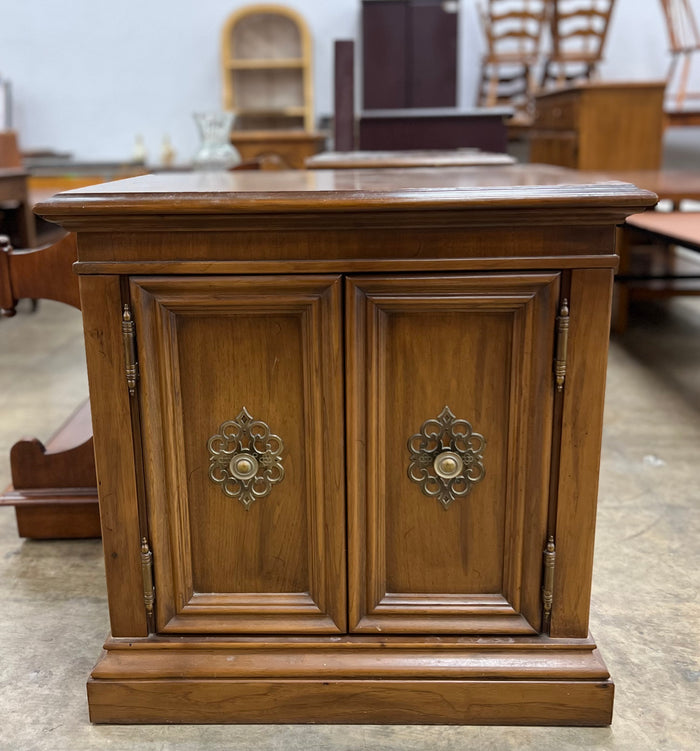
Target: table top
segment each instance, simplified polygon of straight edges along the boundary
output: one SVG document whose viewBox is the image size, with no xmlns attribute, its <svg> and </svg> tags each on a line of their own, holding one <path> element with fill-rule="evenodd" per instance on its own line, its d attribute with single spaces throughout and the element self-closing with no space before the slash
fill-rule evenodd
<svg viewBox="0 0 700 751">
<path fill-rule="evenodd" d="M 688 248 L 694 250 L 700 251 L 700 212 L 670 212 L 650 211 L 627 218 L 627 224 Z"/>
<path fill-rule="evenodd" d="M 535 95 L 535 99 L 540 99 L 559 96 L 568 94 L 572 92 L 601 91 L 615 91 L 638 90 L 648 89 L 655 90 L 664 90 L 666 86 L 666 80 L 659 80 L 655 81 L 584 81 L 564 87 L 541 92 Z"/>
<path fill-rule="evenodd" d="M 501 167 L 473 167 L 390 169 L 203 172 L 152 174 L 63 192 L 37 207 L 37 213 L 47 216 L 71 215 L 156 213 L 177 214 L 294 213 L 309 212 L 398 210 L 525 207 L 544 209 L 559 206 L 603 207 L 648 206 L 657 202 L 654 194 L 624 183 L 612 181 L 591 183 L 574 171 L 543 165 L 512 165 Z"/>
<path fill-rule="evenodd" d="M 386 118 L 403 119 L 426 118 L 458 118 L 487 117 L 504 118 L 512 116 L 514 112 L 513 107 L 475 107 L 467 109 L 459 109 L 447 107 L 435 108 L 399 108 L 364 110 L 359 114 L 362 119 L 377 119 Z"/>
<path fill-rule="evenodd" d="M 393 231 L 418 231 L 422 228 L 464 229 L 477 227 L 574 226 L 588 227 L 621 224 L 627 216 L 657 203 L 655 194 L 621 182 L 582 183 L 575 172 L 543 166 L 516 165 L 508 166 L 362 170 L 254 171 L 167 173 L 148 175 L 64 192 L 35 207 L 35 212 L 71 231 L 109 232 L 178 231 L 304 232 L 317 233 L 325 230 L 374 231 L 380 228 Z"/>
<path fill-rule="evenodd" d="M 306 158 L 306 168 L 317 169 L 356 169 L 416 167 L 486 166 L 515 164 L 515 159 L 507 154 L 486 152 L 478 149 L 467 148 L 463 149 L 386 151 L 367 151 L 325 152 Z"/>
<path fill-rule="evenodd" d="M 301 130 L 280 129 L 278 130 L 231 130 L 231 139 L 233 142 L 246 143 L 255 143 L 269 141 L 280 141 L 296 143 L 299 142 L 318 142 L 327 139 L 327 133 L 317 132 L 312 132 Z"/>
<path fill-rule="evenodd" d="M 675 201 L 684 200 L 700 200 L 700 171 L 682 170 L 628 170 L 624 171 L 603 172 L 599 171 L 581 171 L 581 178 L 592 182 L 614 179 L 631 183 L 639 187 L 656 193 L 660 199 L 666 199 Z"/>
</svg>

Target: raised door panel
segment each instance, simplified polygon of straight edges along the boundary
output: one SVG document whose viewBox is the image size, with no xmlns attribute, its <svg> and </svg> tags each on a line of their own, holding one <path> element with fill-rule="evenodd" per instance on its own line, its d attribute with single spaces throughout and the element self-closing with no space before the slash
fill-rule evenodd
<svg viewBox="0 0 700 751">
<path fill-rule="evenodd" d="M 264 277 L 131 278 L 142 379 L 140 394 L 146 495 L 156 582 L 156 625 L 159 632 L 299 633 L 340 632 L 346 629 L 342 368 L 341 287 L 338 276 Z"/>
<path fill-rule="evenodd" d="M 547 521 L 553 404 L 552 357 L 559 279 L 557 274 L 479 274 L 453 276 L 357 277 L 347 280 L 347 340 L 349 597 L 350 629 L 361 632 L 468 633 L 534 633 L 541 629 L 541 564 Z"/>
</svg>

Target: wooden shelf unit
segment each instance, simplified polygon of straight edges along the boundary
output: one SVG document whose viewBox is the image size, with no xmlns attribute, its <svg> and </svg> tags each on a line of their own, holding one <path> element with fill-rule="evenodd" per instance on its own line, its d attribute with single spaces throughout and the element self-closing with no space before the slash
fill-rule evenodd
<svg viewBox="0 0 700 751">
<path fill-rule="evenodd" d="M 284 6 L 272 5 L 251 5 L 236 11 L 227 18 L 222 33 L 222 66 L 224 93 L 224 108 L 237 114 L 236 129 L 300 129 L 311 131 L 314 126 L 311 39 L 308 28 L 303 18 L 296 12 Z"/>
<path fill-rule="evenodd" d="M 290 58 L 290 59 L 271 60 L 265 59 L 237 60 L 231 60 L 228 64 L 229 70 L 267 69 L 303 68 L 305 62 L 301 59 Z"/>
</svg>

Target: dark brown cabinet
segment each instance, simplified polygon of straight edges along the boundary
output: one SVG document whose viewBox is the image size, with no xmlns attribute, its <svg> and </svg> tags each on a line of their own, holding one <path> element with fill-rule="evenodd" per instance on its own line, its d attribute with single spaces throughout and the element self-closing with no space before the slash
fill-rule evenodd
<svg viewBox="0 0 700 751">
<path fill-rule="evenodd" d="M 456 106 L 458 3 L 439 0 L 364 0 L 362 7 L 362 41 L 363 103 L 364 109 L 381 109 L 435 107 L 452 107 Z"/>
</svg>

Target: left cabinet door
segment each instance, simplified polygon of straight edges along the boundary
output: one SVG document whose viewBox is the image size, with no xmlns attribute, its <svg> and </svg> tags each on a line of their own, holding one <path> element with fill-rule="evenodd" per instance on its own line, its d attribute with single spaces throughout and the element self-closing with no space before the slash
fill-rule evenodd
<svg viewBox="0 0 700 751">
<path fill-rule="evenodd" d="M 222 277 L 131 277 L 130 286 L 141 373 L 139 392 L 145 494 L 156 588 L 156 630 L 163 633 L 337 633 L 346 632 L 341 281 L 336 276 Z"/>
</svg>

